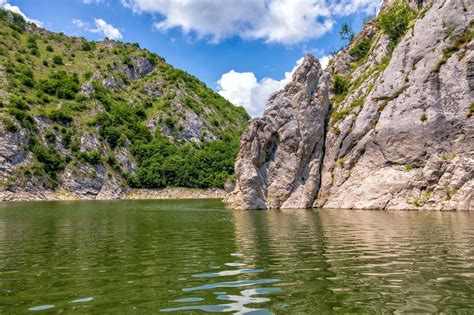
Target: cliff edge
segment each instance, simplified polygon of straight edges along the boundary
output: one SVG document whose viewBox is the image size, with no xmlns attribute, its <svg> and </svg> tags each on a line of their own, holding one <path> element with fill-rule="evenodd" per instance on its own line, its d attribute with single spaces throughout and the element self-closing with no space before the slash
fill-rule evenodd
<svg viewBox="0 0 474 315">
<path fill-rule="evenodd" d="M 263 116 L 252 121 L 243 136 L 236 164 L 237 185 L 229 199 L 236 208 L 249 209 L 322 207 L 326 208 L 468 210 L 474 209 L 473 197 L 474 179 L 474 126 L 473 122 L 474 102 L 474 18 L 472 2 L 459 0 L 434 1 L 385 1 L 378 16 L 367 23 L 350 45 L 335 56 L 326 70 L 322 71 L 317 60 L 308 55 L 288 86 L 271 97 Z"/>
</svg>

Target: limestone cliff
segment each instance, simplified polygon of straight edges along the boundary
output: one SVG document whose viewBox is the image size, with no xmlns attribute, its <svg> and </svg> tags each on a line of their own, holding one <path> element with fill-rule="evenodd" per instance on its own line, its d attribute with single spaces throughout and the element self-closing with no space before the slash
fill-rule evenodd
<svg viewBox="0 0 474 315">
<path fill-rule="evenodd" d="M 248 209 L 322 207 L 326 208 L 383 209 L 474 209 L 473 197 L 474 179 L 474 125 L 473 121 L 474 101 L 474 18 L 472 1 L 454 0 L 432 1 L 385 1 L 377 18 L 366 23 L 362 31 L 349 46 L 338 53 L 323 73 L 314 57 L 308 56 L 287 87 L 271 97 L 262 118 L 253 119 L 243 137 L 236 167 L 237 185 L 230 199 L 236 207 Z"/>
</svg>

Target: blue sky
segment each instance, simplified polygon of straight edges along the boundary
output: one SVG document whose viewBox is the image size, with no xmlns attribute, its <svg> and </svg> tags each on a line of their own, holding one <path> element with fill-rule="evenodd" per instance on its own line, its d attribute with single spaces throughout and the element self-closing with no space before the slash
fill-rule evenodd
<svg viewBox="0 0 474 315">
<path fill-rule="evenodd" d="M 310 51 L 319 59 L 343 46 L 338 34 L 342 23 L 347 23 L 357 32 L 361 27 L 365 18 L 374 15 L 381 0 L 99 0 L 0 0 L 0 6 L 21 12 L 50 30 L 88 38 L 92 40 L 100 40 L 107 36 L 130 42 L 135 42 L 165 58 L 167 62 L 194 75 L 235 103 L 245 106 L 254 117 L 262 112 L 265 100 L 271 92 L 282 87 L 287 81 L 298 60 Z"/>
</svg>

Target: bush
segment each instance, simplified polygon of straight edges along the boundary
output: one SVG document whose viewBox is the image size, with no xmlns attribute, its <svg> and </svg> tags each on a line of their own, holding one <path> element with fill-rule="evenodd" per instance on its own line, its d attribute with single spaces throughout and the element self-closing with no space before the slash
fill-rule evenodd
<svg viewBox="0 0 474 315">
<path fill-rule="evenodd" d="M 119 128 L 112 126 L 105 128 L 105 138 L 108 142 L 111 147 L 114 148 L 116 147 L 122 134 Z"/>
<path fill-rule="evenodd" d="M 74 120 L 73 119 L 66 111 L 59 109 L 55 110 L 52 110 L 48 115 L 49 118 L 54 121 L 60 123 L 64 124 L 68 124 L 72 122 Z"/>
<path fill-rule="evenodd" d="M 99 164 L 101 161 L 101 156 L 99 151 L 97 150 L 86 153 L 88 152 L 78 152 L 76 153 L 76 157 L 79 161 L 87 163 L 94 164 L 92 165 Z"/>
<path fill-rule="evenodd" d="M 39 57 L 40 55 L 38 48 L 32 48 L 30 51 L 31 54 L 35 56 Z"/>
<path fill-rule="evenodd" d="M 21 125 L 27 129 L 32 130 L 35 128 L 33 117 L 27 112 L 26 111 L 15 108 L 9 108 L 9 113 L 17 119 L 21 124 Z"/>
<path fill-rule="evenodd" d="M 64 64 L 63 61 L 62 57 L 58 55 L 55 55 L 52 60 L 54 64 L 58 65 L 62 65 Z"/>
<path fill-rule="evenodd" d="M 350 83 L 348 80 L 341 76 L 337 75 L 334 78 L 333 85 L 334 93 L 338 95 L 344 94 L 348 90 Z"/>
<path fill-rule="evenodd" d="M 112 99 L 110 95 L 108 90 L 100 83 L 96 81 L 93 81 L 92 84 L 94 90 L 93 97 L 100 101 L 105 107 L 107 111 L 108 110 L 109 110 L 112 103 Z"/>
<path fill-rule="evenodd" d="M 21 98 L 16 96 L 11 96 L 10 99 L 10 106 L 20 110 L 27 110 L 29 109 L 29 105 Z"/>
<path fill-rule="evenodd" d="M 47 47 L 46 45 L 46 50 L 49 52 L 53 52 L 54 50 L 52 46 L 48 45 Z"/>
<path fill-rule="evenodd" d="M 405 33 L 410 21 L 413 19 L 414 15 L 412 11 L 405 5 L 394 6 L 384 13 L 380 14 L 378 18 L 378 23 L 382 29 L 384 33 L 388 36 L 392 44 L 396 44 Z"/>
<path fill-rule="evenodd" d="M 71 145 L 72 135 L 73 137 L 74 132 L 72 129 L 68 128 L 69 129 L 63 129 L 62 134 L 62 139 L 63 145 L 67 148 L 69 148 Z"/>
<path fill-rule="evenodd" d="M 175 122 L 173 118 L 168 116 L 164 120 L 165 125 L 170 129 L 174 129 Z"/>
<path fill-rule="evenodd" d="M 4 118 L 3 120 L 3 124 L 6 130 L 10 132 L 16 132 L 18 129 L 14 122 L 11 120 L 7 118 Z"/>
<path fill-rule="evenodd" d="M 81 45 L 81 50 L 85 51 L 89 51 L 94 50 L 96 46 L 95 43 L 90 42 L 86 41 Z"/>
<path fill-rule="evenodd" d="M 368 53 L 372 45 L 372 41 L 368 39 L 364 39 L 359 42 L 355 44 L 355 46 L 351 49 L 349 53 L 353 56 L 358 60 L 359 60 L 365 57 Z"/>
<path fill-rule="evenodd" d="M 39 144 L 35 144 L 32 149 L 32 151 L 37 159 L 41 164 L 46 173 L 55 178 L 56 173 L 61 171 L 65 169 L 66 163 L 66 159 L 54 148 L 50 146 L 46 147 Z"/>
<path fill-rule="evenodd" d="M 56 137 L 54 133 L 52 131 L 48 130 L 45 134 L 45 139 L 50 143 L 54 143 L 56 141 Z"/>
<path fill-rule="evenodd" d="M 51 73 L 47 79 L 40 82 L 40 86 L 42 90 L 48 94 L 57 96 L 58 98 L 67 99 L 74 99 L 80 87 L 79 80 L 76 74 L 70 75 L 63 71 Z"/>
<path fill-rule="evenodd" d="M 124 65 L 125 64 L 128 68 L 133 68 L 133 64 L 129 56 L 124 56 L 122 61 Z"/>
<path fill-rule="evenodd" d="M 83 75 L 85 81 L 86 79 L 86 81 L 90 79 L 91 77 L 92 79 L 93 73 L 91 71 L 87 71 L 89 72 L 85 72 Z"/>
<path fill-rule="evenodd" d="M 34 79 L 34 75 L 32 70 L 29 67 L 25 66 L 20 66 L 15 74 L 15 77 L 18 78 L 23 85 L 30 88 L 34 87 L 36 83 Z"/>
</svg>

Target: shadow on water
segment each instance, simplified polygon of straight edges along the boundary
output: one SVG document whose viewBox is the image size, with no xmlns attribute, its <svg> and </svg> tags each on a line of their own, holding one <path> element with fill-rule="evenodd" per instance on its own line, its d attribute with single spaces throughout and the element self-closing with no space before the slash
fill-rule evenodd
<svg viewBox="0 0 474 315">
<path fill-rule="evenodd" d="M 0 313 L 28 311 L 134 313 L 142 312 L 211 313 L 225 312 L 245 314 L 354 312 L 358 313 L 397 312 L 468 312 L 474 310 L 474 228 L 473 213 L 407 212 L 328 210 L 235 211 L 227 209 L 219 200 L 181 200 L 174 201 L 60 202 L 0 203 Z"/>
</svg>

